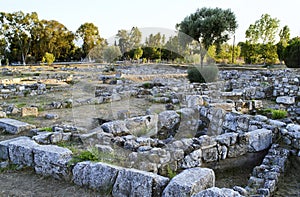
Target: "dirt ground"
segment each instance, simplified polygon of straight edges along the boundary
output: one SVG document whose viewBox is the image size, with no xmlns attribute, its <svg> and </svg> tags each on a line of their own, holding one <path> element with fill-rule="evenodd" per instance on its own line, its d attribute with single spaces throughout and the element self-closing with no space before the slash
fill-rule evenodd
<svg viewBox="0 0 300 197">
<path fill-rule="evenodd" d="M 3 197 L 98 197 L 103 196 L 96 192 L 89 189 L 86 189 L 67 182 L 54 179 L 50 177 L 43 177 L 34 173 L 34 171 L 29 169 L 24 170 L 4 172 L 0 173 L 0 196 Z"/>
</svg>

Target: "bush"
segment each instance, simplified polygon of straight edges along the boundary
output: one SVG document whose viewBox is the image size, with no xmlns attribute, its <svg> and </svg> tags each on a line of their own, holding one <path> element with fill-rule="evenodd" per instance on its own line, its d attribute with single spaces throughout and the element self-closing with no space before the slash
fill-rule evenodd
<svg viewBox="0 0 300 197">
<path fill-rule="evenodd" d="M 294 38 L 289 41 L 289 44 L 284 51 L 284 55 L 283 60 L 284 60 L 287 67 L 292 68 L 300 68 L 300 55 L 299 57 L 300 51 L 300 38 L 298 37 Z"/>
<path fill-rule="evenodd" d="M 51 53 L 47 53 L 47 51 L 42 59 L 43 64 L 45 62 L 47 62 L 48 65 L 51 65 L 55 60 L 55 56 Z"/>
<path fill-rule="evenodd" d="M 214 82 L 217 80 L 218 76 L 218 70 L 217 66 L 213 65 L 207 65 L 209 66 L 204 66 L 202 67 L 198 66 L 189 68 L 188 71 L 188 78 L 191 83 L 196 82 L 201 83 L 205 83 Z"/>
<path fill-rule="evenodd" d="M 283 110 L 271 110 L 272 115 L 272 119 L 281 119 L 286 117 L 287 115 L 287 111 Z"/>
</svg>

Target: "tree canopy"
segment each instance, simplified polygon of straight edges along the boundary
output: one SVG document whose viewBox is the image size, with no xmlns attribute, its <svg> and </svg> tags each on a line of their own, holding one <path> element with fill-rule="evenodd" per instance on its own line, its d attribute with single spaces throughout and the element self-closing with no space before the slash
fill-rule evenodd
<svg viewBox="0 0 300 197">
<path fill-rule="evenodd" d="M 83 56 L 87 56 L 91 49 L 92 49 L 96 46 L 100 45 L 104 45 L 104 39 L 100 37 L 99 31 L 97 26 L 96 26 L 92 23 L 84 23 L 77 29 L 76 34 L 76 38 L 78 39 L 82 39 L 83 43 L 82 46 Z"/>
<path fill-rule="evenodd" d="M 215 45 L 217 46 L 217 51 L 219 51 L 221 44 L 229 40 L 231 34 L 233 34 L 238 26 L 235 15 L 230 9 L 224 10 L 220 8 L 204 8 L 199 9 L 194 13 L 184 18 L 182 22 L 176 25 L 178 30 L 190 36 L 192 39 L 188 40 L 191 42 L 193 38 L 200 43 L 200 48 L 202 44 L 207 51 L 210 46 Z M 203 56 L 201 59 L 203 60 Z"/>
<path fill-rule="evenodd" d="M 129 33 L 128 31 L 123 29 L 119 30 L 116 36 L 118 39 L 118 45 L 120 48 L 122 54 L 126 53 L 124 52 L 128 52 L 132 49 L 134 49 L 140 46 L 141 41 L 142 37 L 142 33 L 140 31 L 137 27 L 133 27 Z"/>
<path fill-rule="evenodd" d="M 299 57 L 300 51 L 300 37 L 296 37 L 292 39 L 288 42 L 288 45 L 284 51 L 284 54 L 283 59 L 288 67 L 295 68 L 300 68 L 300 55 Z"/>
<path fill-rule="evenodd" d="M 224 10 L 220 8 L 204 8 L 199 9 L 195 12 L 185 18 L 181 23 L 177 24 L 178 30 L 190 36 L 197 41 L 201 42 L 204 46 L 206 50 L 213 44 L 219 45 L 229 40 L 230 38 L 230 34 L 233 34 L 238 26 L 235 15 L 230 9 Z"/>
</svg>

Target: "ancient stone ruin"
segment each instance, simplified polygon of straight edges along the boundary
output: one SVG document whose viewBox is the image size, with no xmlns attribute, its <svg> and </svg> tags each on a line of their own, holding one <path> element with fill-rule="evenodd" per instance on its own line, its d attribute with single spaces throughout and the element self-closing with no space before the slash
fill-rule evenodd
<svg viewBox="0 0 300 197">
<path fill-rule="evenodd" d="M 77 68 L 71 80 L 78 80 L 77 84 L 61 85 L 50 88 L 40 81 L 34 90 L 30 89 L 29 94 L 45 94 L 68 89 L 72 91 L 73 97 L 58 101 L 52 101 L 45 104 L 44 108 L 46 114 L 41 115 L 37 106 L 23 107 L 19 108 L 13 105 L 3 105 L 0 126 L 11 138 L 0 141 L 0 156 L 1 166 L 12 164 L 32 167 L 37 174 L 73 182 L 74 184 L 96 190 L 102 195 L 115 196 L 228 196 L 272 196 L 277 189 L 280 181 L 288 167 L 288 159 L 293 156 L 300 157 L 300 105 L 299 72 L 295 70 L 220 70 L 218 82 L 201 84 L 189 83 L 185 77 L 186 69 L 174 66 L 154 66 L 148 65 L 125 68 L 121 66 L 116 70 L 123 75 L 104 75 L 102 67 L 89 68 L 92 73 L 99 72 L 97 76 L 92 75 L 86 76 L 82 74 L 87 68 Z M 250 154 L 264 154 L 260 164 L 254 167 L 246 185 L 234 185 L 230 188 L 216 188 L 217 175 L 213 166 L 227 162 L 234 162 Z M 2 97 L 24 96 L 24 91 L 32 87 L 11 81 L 9 86 L 2 81 Z M 61 117 L 56 114 L 57 110 L 74 110 L 72 118 L 81 123 L 81 118 L 88 124 L 87 129 L 75 124 L 58 124 Z M 56 122 L 47 130 L 30 123 L 14 119 L 14 113 L 24 117 L 28 116 Z M 84 150 L 97 151 L 99 158 L 95 161 L 74 161 L 75 153 L 71 146 Z M 278 118 L 265 108 L 286 111 L 288 116 Z M 94 113 L 96 109 L 101 110 L 108 105 L 112 106 L 108 112 L 101 114 Z M 137 102 L 144 101 L 142 109 L 131 109 Z M 82 112 L 81 108 L 88 108 L 90 113 Z M 69 68 L 62 67 L 61 71 L 69 72 Z M 60 81 L 68 81 L 65 75 Z"/>
</svg>

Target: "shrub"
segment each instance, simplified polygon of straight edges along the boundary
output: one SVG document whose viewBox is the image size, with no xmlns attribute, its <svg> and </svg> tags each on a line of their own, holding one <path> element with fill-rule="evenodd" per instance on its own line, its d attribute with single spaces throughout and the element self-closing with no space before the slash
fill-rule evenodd
<svg viewBox="0 0 300 197">
<path fill-rule="evenodd" d="M 287 111 L 283 110 L 271 110 L 272 115 L 272 119 L 281 119 L 286 117 L 287 115 Z"/>
<path fill-rule="evenodd" d="M 51 65 L 55 60 L 55 56 L 51 53 L 47 53 L 47 51 L 42 59 L 43 64 L 45 62 L 47 62 L 48 65 Z"/>
<path fill-rule="evenodd" d="M 292 68 L 300 68 L 300 55 L 299 57 L 300 51 L 300 38 L 298 37 L 294 38 L 289 41 L 289 44 L 284 51 L 284 56 L 283 58 L 287 67 Z"/>
<path fill-rule="evenodd" d="M 196 82 L 201 83 L 205 83 L 214 82 L 217 80 L 218 76 L 218 70 L 217 66 L 211 65 L 207 66 L 199 67 L 201 66 L 192 67 L 188 69 L 188 78 L 191 83 Z"/>
</svg>

